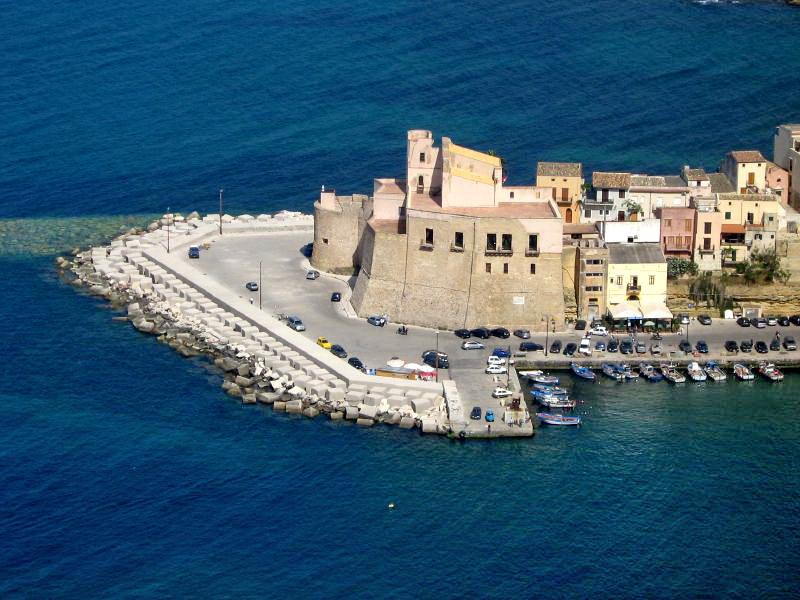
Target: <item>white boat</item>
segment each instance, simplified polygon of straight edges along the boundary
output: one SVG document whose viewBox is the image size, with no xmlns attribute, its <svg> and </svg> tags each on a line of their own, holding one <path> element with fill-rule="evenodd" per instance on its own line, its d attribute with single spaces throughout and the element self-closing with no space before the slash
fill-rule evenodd
<svg viewBox="0 0 800 600">
<path fill-rule="evenodd" d="M 526 370 L 524 371 L 519 371 L 518 375 L 526 378 L 536 383 L 548 385 L 559 385 L 559 377 L 546 375 L 542 370 Z"/>
<path fill-rule="evenodd" d="M 760 374 L 771 381 L 776 382 L 781 381 L 785 378 L 783 374 L 773 363 L 761 363 L 758 368 Z"/>
<path fill-rule="evenodd" d="M 746 366 L 742 364 L 734 364 L 734 374 L 736 378 L 742 381 L 751 381 L 754 379 L 754 375 L 750 369 Z"/>
<path fill-rule="evenodd" d="M 717 382 L 726 380 L 727 376 L 724 370 L 715 362 L 710 361 L 705 365 L 704 370 L 705 372 L 710 379 Z"/>
<path fill-rule="evenodd" d="M 661 364 L 660 367 L 661 372 L 665 379 L 671 383 L 684 383 L 686 380 L 685 376 L 679 372 L 675 366 L 671 364 Z"/>
<path fill-rule="evenodd" d="M 687 367 L 687 373 L 690 378 L 694 381 L 699 382 L 706 381 L 708 377 L 704 370 L 697 361 L 691 361 Z"/>
<path fill-rule="evenodd" d="M 549 408 L 567 408 L 571 409 L 576 407 L 576 401 L 562 396 L 551 396 L 547 397 L 538 397 L 537 399 L 538 403 Z"/>
</svg>

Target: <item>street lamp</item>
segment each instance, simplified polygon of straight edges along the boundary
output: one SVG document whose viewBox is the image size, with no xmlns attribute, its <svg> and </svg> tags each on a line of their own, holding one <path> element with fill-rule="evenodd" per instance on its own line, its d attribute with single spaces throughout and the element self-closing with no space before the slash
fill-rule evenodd
<svg viewBox="0 0 800 600">
<path fill-rule="evenodd" d="M 259 308 L 261 311 L 262 307 L 262 260 L 260 260 L 259 263 Z"/>
<path fill-rule="evenodd" d="M 222 226 L 223 206 L 223 195 L 224 189 L 220 188 L 219 193 L 219 234 L 222 235 Z"/>
<path fill-rule="evenodd" d="M 543 319 L 545 323 L 546 333 L 546 341 L 544 351 L 545 349 L 545 356 L 547 357 L 548 356 L 549 346 L 549 335 L 550 321 L 550 317 L 549 315 L 545 315 L 546 319 Z"/>
<path fill-rule="evenodd" d="M 170 215 L 170 209 L 171 208 L 167 207 L 167 214 L 165 215 L 167 220 L 167 252 L 170 253 L 170 220 L 171 222 Z"/>
<path fill-rule="evenodd" d="M 435 331 L 436 339 L 435 362 L 436 367 L 435 372 L 436 382 L 439 383 L 439 368 L 440 364 L 439 349 L 439 331 L 437 328 Z"/>
</svg>

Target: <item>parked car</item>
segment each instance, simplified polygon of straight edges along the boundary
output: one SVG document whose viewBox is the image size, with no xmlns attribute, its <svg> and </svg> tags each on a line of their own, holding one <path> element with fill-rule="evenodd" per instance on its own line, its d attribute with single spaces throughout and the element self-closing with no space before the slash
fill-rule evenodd
<svg viewBox="0 0 800 600">
<path fill-rule="evenodd" d="M 575 343 L 571 342 L 565 345 L 563 353 L 566 356 L 573 356 L 577 350 L 577 346 Z"/>
<path fill-rule="evenodd" d="M 623 354 L 632 354 L 634 350 L 633 348 L 633 344 L 631 340 L 623 340 L 620 344 L 619 350 Z"/>
<path fill-rule="evenodd" d="M 663 350 L 661 344 L 657 342 L 655 342 L 651 344 L 650 351 L 653 356 L 659 356 L 661 355 Z"/>
<path fill-rule="evenodd" d="M 777 317 L 773 316 L 768 316 L 767 318 L 766 316 L 767 325 L 770 326 L 775 326 L 779 323 Z"/>
<path fill-rule="evenodd" d="M 619 349 L 619 343 L 617 339 L 613 338 L 608 342 L 607 347 L 607 351 L 612 353 L 616 353 Z"/>
<path fill-rule="evenodd" d="M 753 348 L 753 344 L 752 341 L 747 340 L 743 340 L 740 344 L 740 348 L 741 352 L 743 352 L 747 353 L 751 352 Z"/>
<path fill-rule="evenodd" d="M 742 327 L 749 327 L 751 326 L 751 322 L 749 318 L 742 316 L 737 319 L 737 324 Z"/>
<path fill-rule="evenodd" d="M 602 325 L 599 325 L 592 327 L 589 333 L 594 336 L 608 336 L 608 331 L 606 327 Z"/>
<path fill-rule="evenodd" d="M 363 371 L 365 370 L 365 366 L 363 362 L 357 357 L 350 357 L 348 360 L 348 364 L 353 367 L 359 370 Z"/>
<path fill-rule="evenodd" d="M 480 420 L 482 417 L 482 411 L 481 407 L 477 406 L 473 407 L 470 413 L 470 418 L 473 420 Z"/>
<path fill-rule="evenodd" d="M 580 342 L 578 348 L 578 353 L 585 356 L 591 356 L 592 352 L 591 344 L 591 340 L 588 338 L 583 338 Z"/>
<path fill-rule="evenodd" d="M 687 354 L 692 352 L 692 347 L 691 345 L 687 340 L 683 339 L 679 344 L 679 350 L 680 350 Z"/>
<path fill-rule="evenodd" d="M 331 302 L 340 302 L 342 297 L 341 298 L 341 293 L 337 292 L 333 292 L 331 296 Z"/>
<path fill-rule="evenodd" d="M 491 364 L 485 368 L 485 373 L 490 374 L 507 374 L 507 367 L 503 365 Z"/>
<path fill-rule="evenodd" d="M 712 323 L 712 318 L 708 315 L 704 314 L 699 316 L 698 316 L 697 320 L 700 324 L 705 325 L 711 325 Z"/>
<path fill-rule="evenodd" d="M 338 345 L 339 344 L 335 344 L 331 346 L 330 351 L 332 353 L 336 356 L 340 358 L 347 358 L 347 353 L 342 346 Z"/>
<path fill-rule="evenodd" d="M 197 246 L 193 246 L 189 248 L 188 253 L 188 257 L 191 259 L 199 259 L 200 257 L 200 248 Z"/>
<path fill-rule="evenodd" d="M 606 343 L 601 340 L 596 342 L 595 346 L 595 350 L 598 351 L 605 351 L 606 349 Z"/>
<path fill-rule="evenodd" d="M 767 344 L 763 341 L 760 340 L 755 343 L 755 351 L 758 353 L 765 354 L 763 353 L 768 353 L 768 348 Z"/>
<path fill-rule="evenodd" d="M 438 357 L 434 354 L 430 354 L 423 358 L 423 362 L 428 365 L 435 368 L 440 369 L 449 369 L 449 362 L 447 358 Z"/>
<path fill-rule="evenodd" d="M 472 340 L 465 340 L 461 345 L 462 350 L 479 350 L 486 348 L 483 343 Z"/>
<path fill-rule="evenodd" d="M 790 324 L 790 318 L 787 316 L 781 316 L 780 318 L 779 316 L 777 321 L 779 326 L 789 326 Z"/>
<path fill-rule="evenodd" d="M 378 316 L 374 315 L 367 318 L 368 323 L 374 326 L 384 327 L 387 321 L 384 316 Z"/>
<path fill-rule="evenodd" d="M 757 319 L 753 323 L 753 325 L 757 328 L 766 328 L 767 324 L 767 319 L 762 317 Z"/>
<path fill-rule="evenodd" d="M 318 271 L 314 270 L 308 270 L 306 274 L 306 279 L 309 280 L 315 280 L 319 278 L 320 274 Z"/>
<path fill-rule="evenodd" d="M 789 319 L 791 324 L 796 326 L 800 326 L 800 315 L 792 315 Z"/>
<path fill-rule="evenodd" d="M 635 349 L 636 353 L 640 354 L 644 354 L 647 351 L 645 343 L 638 341 L 635 345 Z"/>
<path fill-rule="evenodd" d="M 698 340 L 695 346 L 696 349 L 699 353 L 706 354 L 709 352 L 709 348 L 707 343 L 703 340 Z"/>
<path fill-rule="evenodd" d="M 582 331 L 586 329 L 586 325 L 587 325 L 586 321 L 581 319 L 576 321 L 574 329 L 577 331 Z"/>
<path fill-rule="evenodd" d="M 459 329 L 454 331 L 454 334 L 458 337 L 462 339 L 467 339 L 471 337 L 471 332 L 467 329 Z"/>
<path fill-rule="evenodd" d="M 482 339 L 487 339 L 491 337 L 491 333 L 489 329 L 484 327 L 473 329 L 469 333 L 474 337 Z"/>
<path fill-rule="evenodd" d="M 300 318 L 295 316 L 289 316 L 286 320 L 287 326 L 296 331 L 305 331 L 306 327 Z"/>
<path fill-rule="evenodd" d="M 562 342 L 559 340 L 555 340 L 551 343 L 550 347 L 549 352 L 553 354 L 558 354 L 561 352 L 562 348 Z"/>
<path fill-rule="evenodd" d="M 510 337 L 510 333 L 508 329 L 502 327 L 491 329 L 491 335 L 502 339 L 506 339 Z"/>
<path fill-rule="evenodd" d="M 506 362 L 506 358 L 492 355 L 490 355 L 487 359 L 487 364 L 490 365 L 505 365 L 507 361 Z"/>
<path fill-rule="evenodd" d="M 323 348 L 329 350 L 331 349 L 332 345 L 328 340 L 326 337 L 321 336 L 317 338 L 316 343 Z"/>
<path fill-rule="evenodd" d="M 724 346 L 726 351 L 729 352 L 737 352 L 739 351 L 739 347 L 736 341 L 730 340 L 729 340 L 725 342 Z"/>
<path fill-rule="evenodd" d="M 486 422 L 494 422 L 495 419 L 493 410 L 491 409 L 487 409 L 486 411 L 485 418 Z"/>
<path fill-rule="evenodd" d="M 492 397 L 497 398 L 504 398 L 512 396 L 514 394 L 510 390 L 504 387 L 496 387 L 492 393 Z"/>
<path fill-rule="evenodd" d="M 253 292 L 258 291 L 259 287 L 258 283 L 253 281 L 249 282 L 248 281 L 245 285 L 246 289 Z"/>
<path fill-rule="evenodd" d="M 529 339 L 531 335 L 529 330 L 525 329 L 516 329 L 513 333 L 513 335 L 521 339 Z"/>
<path fill-rule="evenodd" d="M 519 345 L 519 350 L 524 352 L 533 351 L 537 351 L 545 349 L 542 345 L 534 342 L 521 342 Z"/>
<path fill-rule="evenodd" d="M 793 351 L 797 350 L 797 346 L 795 340 L 793 336 L 786 336 L 783 341 L 783 346 L 785 350 Z"/>
<path fill-rule="evenodd" d="M 494 356 L 502 358 L 507 358 L 510 356 L 510 352 L 505 348 L 499 347 L 495 347 L 492 353 L 492 356 Z"/>
<path fill-rule="evenodd" d="M 422 353 L 421 356 L 423 359 L 437 355 L 443 360 L 448 360 L 448 354 L 442 351 L 438 351 L 430 349 L 432 350 L 427 350 Z"/>
<path fill-rule="evenodd" d="M 684 313 L 682 313 L 678 315 L 678 316 L 680 324 L 686 325 L 690 323 L 690 319 L 688 314 Z"/>
<path fill-rule="evenodd" d="M 781 349 L 781 343 L 780 341 L 777 337 L 772 339 L 769 345 L 770 350 L 773 351 L 780 351 Z"/>
</svg>

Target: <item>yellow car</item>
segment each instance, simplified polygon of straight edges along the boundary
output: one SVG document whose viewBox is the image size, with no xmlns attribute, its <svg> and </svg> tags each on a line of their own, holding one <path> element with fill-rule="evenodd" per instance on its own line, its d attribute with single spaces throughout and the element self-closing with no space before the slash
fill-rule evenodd
<svg viewBox="0 0 800 600">
<path fill-rule="evenodd" d="M 331 349 L 332 345 L 327 339 L 326 337 L 318 337 L 316 343 L 323 348 L 329 350 Z"/>
</svg>

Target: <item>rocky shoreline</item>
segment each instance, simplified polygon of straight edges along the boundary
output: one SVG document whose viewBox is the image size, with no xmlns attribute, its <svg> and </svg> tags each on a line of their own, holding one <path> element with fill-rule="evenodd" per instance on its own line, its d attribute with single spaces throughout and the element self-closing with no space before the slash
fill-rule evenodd
<svg viewBox="0 0 800 600">
<path fill-rule="evenodd" d="M 269 404 L 273 410 L 304 415 L 311 418 L 327 414 L 331 420 L 348 420 L 365 427 L 380 423 L 396 425 L 404 429 L 420 428 L 424 432 L 442 433 L 440 426 L 436 431 L 427 426 L 433 413 L 441 410 L 438 402 L 429 402 L 429 409 L 423 414 L 415 412 L 413 405 L 396 406 L 366 390 L 359 390 L 352 384 L 345 393 L 313 393 L 296 384 L 289 373 L 276 369 L 269 353 L 256 350 L 245 344 L 245 338 L 221 339 L 195 316 L 184 314 L 171 303 L 155 294 L 150 286 L 133 286 L 124 280 L 105 275 L 96 269 L 95 261 L 109 256 L 114 245 L 123 244 L 169 225 L 183 223 L 185 227 L 201 218 L 197 212 L 183 217 L 179 215 L 167 215 L 143 228 L 132 228 L 113 240 L 110 246 L 80 250 L 76 248 L 69 256 L 58 256 L 55 262 L 60 275 L 72 284 L 108 301 L 112 308 L 126 312 L 126 316 L 119 316 L 114 319 L 129 321 L 137 331 L 155 336 L 184 357 L 207 356 L 223 374 L 222 389 L 231 397 L 240 398 L 244 404 Z M 276 215 L 274 219 L 290 219 L 302 214 L 285 211 Z M 222 222 L 230 222 L 233 218 L 225 215 Z"/>
</svg>

